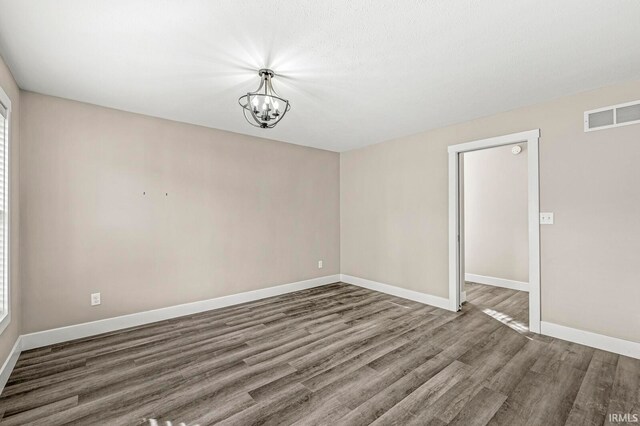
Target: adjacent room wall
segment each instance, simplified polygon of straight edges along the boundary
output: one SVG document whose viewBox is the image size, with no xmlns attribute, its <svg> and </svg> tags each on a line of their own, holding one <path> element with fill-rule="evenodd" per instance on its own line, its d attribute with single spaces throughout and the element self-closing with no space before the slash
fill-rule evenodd
<svg viewBox="0 0 640 426">
<path fill-rule="evenodd" d="M 12 104 L 11 118 L 9 130 L 10 150 L 9 154 L 10 168 L 10 219 L 11 223 L 10 228 L 10 298 L 11 306 L 10 311 L 11 319 L 10 323 L 0 336 L 0 367 L 7 358 L 18 337 L 21 333 L 21 306 L 20 302 L 21 292 L 19 266 L 19 211 L 20 200 L 19 195 L 19 168 L 20 136 L 19 132 L 20 112 L 20 91 L 10 71 L 0 56 L 0 85 L 10 99 Z"/>
<path fill-rule="evenodd" d="M 527 143 L 518 144 L 523 150 L 517 155 L 512 154 L 511 150 L 514 145 L 498 147 L 464 153 L 464 161 L 465 273 L 528 283 L 528 182 Z"/>
<path fill-rule="evenodd" d="M 21 116 L 23 155 L 21 159 L 22 223 L 24 298 L 24 329 L 26 333 L 222 296 L 339 273 L 339 157 L 336 153 L 159 119 L 23 91 Z M 102 292 L 102 305 L 91 308 L 89 299 L 92 292 Z M 317 267 L 318 260 L 324 260 L 323 270 Z"/>
<path fill-rule="evenodd" d="M 550 102 L 382 143 L 341 154 L 341 265 L 342 273 L 443 297 L 448 297 L 448 145 L 533 129 L 540 128 L 540 185 L 541 211 L 555 212 L 555 225 L 541 226 L 541 320 L 640 343 L 640 288 L 638 284 L 637 261 L 640 249 L 640 192 L 637 187 L 640 177 L 640 124 L 586 133 L 583 129 L 583 112 L 594 108 L 640 99 L 640 80 L 563 98 Z"/>
</svg>

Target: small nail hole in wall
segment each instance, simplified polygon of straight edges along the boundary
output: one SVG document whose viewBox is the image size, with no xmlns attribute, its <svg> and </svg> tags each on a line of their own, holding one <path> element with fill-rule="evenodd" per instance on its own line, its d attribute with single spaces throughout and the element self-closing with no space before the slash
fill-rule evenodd
<svg viewBox="0 0 640 426">
<path fill-rule="evenodd" d="M 165 193 L 165 196 L 168 196 L 168 193 Z"/>
<path fill-rule="evenodd" d="M 146 195 L 146 192 L 143 192 L 143 195 Z"/>
</svg>

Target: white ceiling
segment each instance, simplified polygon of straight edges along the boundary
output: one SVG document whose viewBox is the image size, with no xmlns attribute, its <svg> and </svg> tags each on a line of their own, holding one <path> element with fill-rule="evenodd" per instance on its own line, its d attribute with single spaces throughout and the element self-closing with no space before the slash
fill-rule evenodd
<svg viewBox="0 0 640 426">
<path fill-rule="evenodd" d="M 336 151 L 342 151 L 433 128 L 467 120 L 604 85 L 640 77 L 640 0 L 433 0 L 294 0 L 289 1 L 225 0 L 131 0 L 127 1 L 73 0 L 0 0 L 0 50 L 22 89 L 160 117 Z M 258 85 L 257 69 L 268 66 L 281 75 L 273 81 L 277 91 L 292 102 L 292 110 L 275 129 L 255 129 L 245 122 L 236 99 Z"/>
</svg>

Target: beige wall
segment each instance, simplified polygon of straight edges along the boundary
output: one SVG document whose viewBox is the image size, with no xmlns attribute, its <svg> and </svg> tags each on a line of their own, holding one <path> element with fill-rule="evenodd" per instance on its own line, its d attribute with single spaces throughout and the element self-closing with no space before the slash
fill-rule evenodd
<svg viewBox="0 0 640 426">
<path fill-rule="evenodd" d="M 582 111 L 640 98 L 640 81 L 631 82 L 339 154 L 142 116 L 41 95 L 19 92 L 4 64 L 0 64 L 0 83 L 14 101 L 12 196 L 16 201 L 19 170 L 21 222 L 18 226 L 18 202 L 13 203 L 12 265 L 13 321 L 0 338 L 0 355 L 6 356 L 19 332 L 25 333 L 219 296 L 341 272 L 447 298 L 447 145 L 536 128 L 541 128 L 541 211 L 555 211 L 556 225 L 541 227 L 542 320 L 640 342 L 640 287 L 634 274 L 640 247 L 640 192 L 633 186 L 639 181 L 640 125 L 588 133 L 582 131 Z M 102 292 L 103 305 L 89 307 L 89 292 Z M 21 128 L 19 169 L 17 145 L 18 102 Z M 17 226 L 20 230 L 20 278 L 18 274 Z M 324 260 L 324 270 L 316 269 L 318 259 Z M 22 295 L 22 316 L 18 304 Z"/>
<path fill-rule="evenodd" d="M 640 290 L 636 266 L 640 251 L 640 193 L 637 187 L 640 177 L 640 124 L 589 133 L 583 133 L 583 112 L 598 107 L 640 99 L 640 81 L 634 81 L 411 136 L 341 154 L 341 268 L 343 273 L 444 297 L 448 296 L 448 258 L 447 145 L 537 128 L 541 128 L 540 151 L 540 184 L 541 210 L 555 212 L 555 225 L 541 227 L 541 288 L 542 320 L 633 341 L 640 342 Z"/>
<path fill-rule="evenodd" d="M 339 273 L 339 154 L 330 152 L 143 116 L 23 91 L 21 116 L 23 155 L 21 159 L 22 221 L 23 261 L 24 327 L 25 333 L 210 298 Z M 91 292 L 102 292 L 102 306 L 91 307 L 89 301 Z M 319 259 L 324 260 L 324 269 L 316 268 Z"/>
<path fill-rule="evenodd" d="M 10 219 L 11 223 L 10 242 L 10 299 L 11 306 L 10 311 L 11 319 L 10 323 L 0 336 L 0 367 L 8 356 L 21 331 L 21 307 L 20 302 L 21 292 L 19 266 L 19 241 L 18 237 L 19 223 L 19 208 L 20 204 L 19 191 L 19 151 L 20 91 L 10 71 L 0 56 L 0 86 L 10 98 L 12 105 L 12 111 L 9 131 L 10 149 L 9 157 L 10 165 Z"/>
<path fill-rule="evenodd" d="M 513 156 L 511 150 L 514 145 L 504 146 L 464 153 L 464 214 L 465 272 L 485 276 L 524 282 L 528 282 L 528 184 L 527 143 L 521 143 L 522 153 Z"/>
</svg>

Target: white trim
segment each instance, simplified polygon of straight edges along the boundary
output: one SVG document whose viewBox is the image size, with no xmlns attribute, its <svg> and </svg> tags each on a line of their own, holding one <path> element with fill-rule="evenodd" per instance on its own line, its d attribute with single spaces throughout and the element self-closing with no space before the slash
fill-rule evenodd
<svg viewBox="0 0 640 426">
<path fill-rule="evenodd" d="M 539 128 L 527 131 L 505 135 L 464 143 L 448 146 L 448 153 L 459 153 L 479 150 L 497 146 L 508 145 L 520 142 L 526 142 L 532 139 L 538 139 L 540 134 Z"/>
<path fill-rule="evenodd" d="M 541 312 L 540 251 L 540 222 L 539 185 L 539 138 L 540 132 L 538 128 L 536 137 L 527 140 L 528 158 L 528 237 L 529 245 L 528 249 L 529 253 L 529 329 L 531 332 L 540 333 Z"/>
<path fill-rule="evenodd" d="M 461 272 L 459 271 L 461 247 L 459 246 L 460 238 L 459 234 L 460 226 L 460 217 L 458 214 L 460 205 L 459 190 L 459 154 L 451 152 L 449 147 L 449 240 L 449 310 L 456 311 L 460 309 L 461 302 L 460 295 L 461 289 L 459 280 L 457 278 Z"/>
<path fill-rule="evenodd" d="M 607 351 L 634 358 L 640 359 L 640 343 L 617 338 L 573 328 L 568 327 L 553 323 L 541 321 L 541 333 L 548 336 L 569 341 Z"/>
<path fill-rule="evenodd" d="M 5 107 L 10 114 L 12 108 L 11 101 L 9 97 L 0 86 L 0 103 L 2 103 Z"/>
<path fill-rule="evenodd" d="M 0 336 L 8 326 L 9 325 L 11 320 L 11 316 L 10 312 L 7 312 L 6 315 L 2 315 L 0 321 Z M 8 295 L 7 293 L 7 297 L 8 299 Z"/>
<path fill-rule="evenodd" d="M 450 304 L 448 299 L 398 287 L 391 285 L 361 278 L 343 274 L 340 275 L 340 281 L 350 284 L 376 291 L 411 300 L 440 308 L 450 310 Z"/>
<path fill-rule="evenodd" d="M 22 335 L 22 350 L 28 350 L 49 345 L 119 330 L 183 316 L 221 308 L 320 286 L 340 281 L 340 274 L 331 275 L 247 292 L 163 308 L 74 325 Z"/>
<path fill-rule="evenodd" d="M 22 349 L 22 337 L 19 335 L 12 349 L 4 363 L 0 369 L 0 394 L 4 388 L 17 361 Z"/>
<path fill-rule="evenodd" d="M 468 273 L 465 273 L 465 281 L 494 286 L 506 288 L 516 290 L 522 291 L 529 292 L 529 284 L 526 282 L 517 281 L 494 277 L 480 275 Z"/>
<path fill-rule="evenodd" d="M 448 146 L 449 160 L 449 298 L 451 310 L 458 310 L 460 306 L 461 279 L 460 266 L 462 256 L 459 243 L 460 239 L 460 170 L 459 157 L 461 153 L 517 143 L 526 142 L 528 146 L 528 218 L 529 256 L 529 327 L 532 332 L 540 333 L 540 272 L 539 191 L 539 146 L 540 129 L 511 134 L 454 145 Z"/>
</svg>

